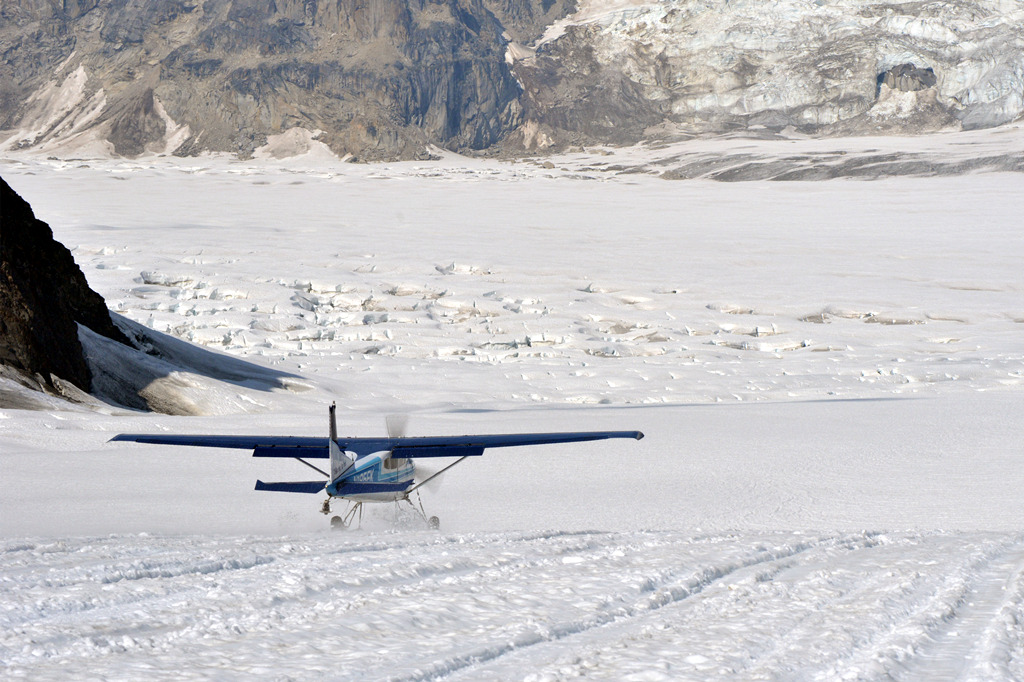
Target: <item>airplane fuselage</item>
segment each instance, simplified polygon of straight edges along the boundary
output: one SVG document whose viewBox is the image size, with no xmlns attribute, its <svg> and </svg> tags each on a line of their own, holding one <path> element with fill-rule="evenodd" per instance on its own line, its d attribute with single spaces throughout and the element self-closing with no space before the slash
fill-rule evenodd
<svg viewBox="0 0 1024 682">
<path fill-rule="evenodd" d="M 391 457 L 391 451 L 381 451 L 358 456 L 353 452 L 344 453 L 355 460 L 352 468 L 324 487 L 329 496 L 360 502 L 387 502 L 396 501 L 406 498 L 407 490 L 413 485 L 415 474 L 415 467 L 411 459 Z"/>
</svg>

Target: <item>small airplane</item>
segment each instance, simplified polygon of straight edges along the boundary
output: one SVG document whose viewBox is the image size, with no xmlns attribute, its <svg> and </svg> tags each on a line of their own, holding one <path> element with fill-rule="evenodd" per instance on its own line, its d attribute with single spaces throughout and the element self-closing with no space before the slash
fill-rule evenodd
<svg viewBox="0 0 1024 682">
<path fill-rule="evenodd" d="M 127 441 L 150 444 L 246 449 L 252 449 L 254 457 L 274 457 L 293 458 L 324 476 L 326 480 L 290 482 L 256 482 L 255 490 L 315 494 L 325 490 L 328 496 L 320 508 L 323 514 L 330 515 L 332 499 L 342 499 L 352 503 L 344 515 L 331 518 L 332 527 L 347 528 L 358 515 L 360 522 L 363 502 L 407 502 L 415 508 L 409 495 L 469 457 L 482 455 L 486 448 L 508 447 L 601 440 L 616 438 L 643 439 L 644 433 L 637 431 L 610 431 L 419 437 L 389 436 L 385 438 L 338 438 L 336 422 L 336 405 L 329 406 L 329 437 L 198 435 L 117 434 L 111 441 Z M 416 482 L 415 459 L 456 456 L 456 461 Z M 419 512 L 432 530 L 440 527 L 436 515 L 428 519 L 420 502 Z M 329 473 L 310 463 L 306 459 L 329 459 Z"/>
</svg>

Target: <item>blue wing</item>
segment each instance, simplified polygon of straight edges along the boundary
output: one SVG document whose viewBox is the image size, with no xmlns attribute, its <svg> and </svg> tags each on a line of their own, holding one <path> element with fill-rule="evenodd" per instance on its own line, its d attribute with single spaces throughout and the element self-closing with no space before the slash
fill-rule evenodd
<svg viewBox="0 0 1024 682">
<path fill-rule="evenodd" d="M 640 439 L 645 436 L 640 431 L 603 431 L 599 432 L 574 432 L 383 438 L 338 438 L 339 448 L 361 454 L 391 450 L 396 458 L 448 457 L 470 455 L 481 455 L 486 448 L 510 447 L 592 441 L 617 438 Z M 240 435 L 174 435 L 152 434 L 118 434 L 111 441 L 130 441 L 149 444 L 245 449 L 252 450 L 256 457 L 280 457 L 329 458 L 327 437 L 248 436 Z"/>
<path fill-rule="evenodd" d="M 153 444 L 246 449 L 254 449 L 265 447 L 327 448 L 326 437 L 249 436 L 221 435 L 177 435 L 155 434 L 118 434 L 109 440 L 114 441 L 130 441 L 142 443 Z"/>
<path fill-rule="evenodd" d="M 391 450 L 395 458 L 407 458 L 452 457 L 482 455 L 486 448 L 510 447 L 590 441 L 617 438 L 641 439 L 643 434 L 637 431 L 607 431 L 603 432 L 578 432 L 439 436 L 424 437 L 339 439 L 339 447 L 359 453 Z"/>
</svg>

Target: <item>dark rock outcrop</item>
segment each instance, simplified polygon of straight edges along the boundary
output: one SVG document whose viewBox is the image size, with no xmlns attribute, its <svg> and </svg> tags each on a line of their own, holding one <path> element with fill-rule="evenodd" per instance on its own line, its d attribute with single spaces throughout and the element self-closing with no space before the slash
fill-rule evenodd
<svg viewBox="0 0 1024 682">
<path fill-rule="evenodd" d="M 103 299 L 90 288 L 68 249 L 55 240 L 48 225 L 35 217 L 29 205 L 0 178 L 0 363 L 30 375 L 40 375 L 44 382 L 53 386 L 52 375 L 65 380 L 86 391 L 90 390 L 91 378 L 78 337 L 78 323 L 88 327 L 97 333 L 119 341 L 126 339 L 113 324 Z"/>
<path fill-rule="evenodd" d="M 484 4 L 500 22 L 512 40 L 525 45 L 534 43 L 540 38 L 547 27 L 556 21 L 576 11 L 578 3 L 574 0 L 484 0 Z"/>
<path fill-rule="evenodd" d="M 895 91 L 910 92 L 924 90 L 935 86 L 938 80 L 932 68 L 921 68 L 909 62 L 892 67 L 878 76 L 879 85 L 884 84 Z"/>
<path fill-rule="evenodd" d="M 54 395 L 85 405 L 124 406 L 173 414 L 205 414 L 245 411 L 255 404 L 245 393 L 275 390 L 305 391 L 311 388 L 294 375 L 262 367 L 177 340 L 109 312 L 101 296 L 91 290 L 68 249 L 54 239 L 50 226 L 35 217 L 30 206 L 0 178 L 0 406 L 22 409 L 46 409 L 61 401 Z"/>
<path fill-rule="evenodd" d="M 640 85 L 629 79 L 617 66 L 602 63 L 594 56 L 590 35 L 598 30 L 590 26 L 572 26 L 562 39 L 545 45 L 533 56 L 516 64 L 516 73 L 524 87 L 523 101 L 524 119 L 537 124 L 539 135 L 528 125 L 523 129 L 521 138 L 513 140 L 528 149 L 591 143 L 595 140 L 618 145 L 627 145 L 639 142 L 646 128 L 664 120 L 663 104 L 647 98 Z"/>
</svg>

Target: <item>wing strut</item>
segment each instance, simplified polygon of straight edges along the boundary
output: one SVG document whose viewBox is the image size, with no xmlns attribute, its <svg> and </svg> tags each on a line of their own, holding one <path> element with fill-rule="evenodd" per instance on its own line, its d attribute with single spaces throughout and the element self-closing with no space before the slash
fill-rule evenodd
<svg viewBox="0 0 1024 682">
<path fill-rule="evenodd" d="M 406 495 L 416 490 L 428 482 L 439 476 L 443 473 L 466 459 L 469 455 L 461 457 L 451 464 L 443 468 L 424 480 L 418 483 L 407 491 L 406 490 Z"/>
<path fill-rule="evenodd" d="M 320 473 L 329 479 L 330 475 L 326 472 L 312 464 L 299 457 L 294 457 L 294 459 L 312 469 Z"/>
</svg>

